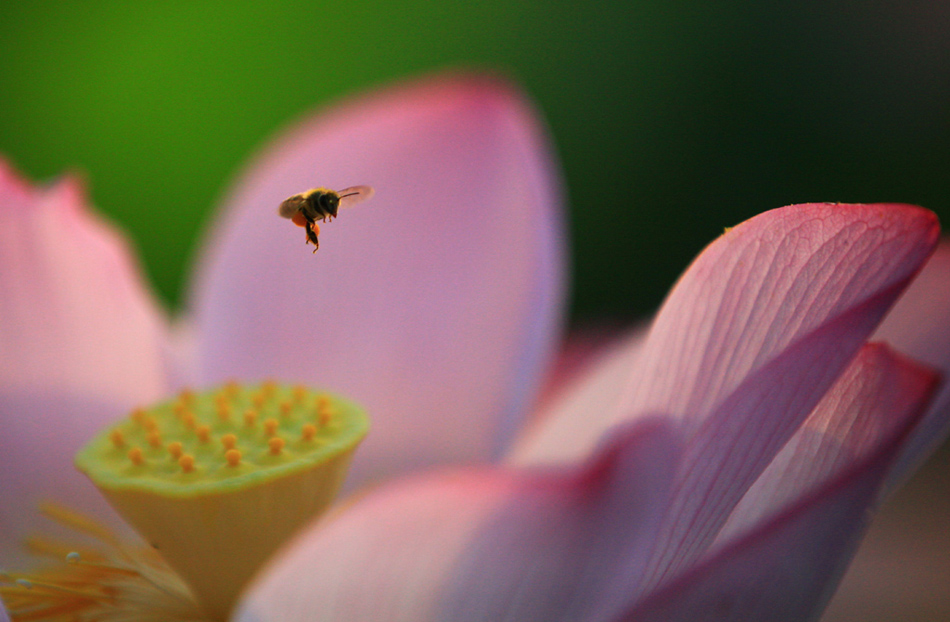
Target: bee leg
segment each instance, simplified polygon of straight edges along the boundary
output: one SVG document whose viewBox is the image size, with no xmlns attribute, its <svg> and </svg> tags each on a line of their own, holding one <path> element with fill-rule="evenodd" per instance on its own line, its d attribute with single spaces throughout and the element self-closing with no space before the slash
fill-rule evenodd
<svg viewBox="0 0 950 622">
<path fill-rule="evenodd" d="M 306 228 L 307 236 L 307 242 L 312 243 L 315 247 L 313 253 L 319 248 L 319 244 L 317 234 L 315 230 L 316 224 L 314 223 L 313 225 Z"/>
</svg>

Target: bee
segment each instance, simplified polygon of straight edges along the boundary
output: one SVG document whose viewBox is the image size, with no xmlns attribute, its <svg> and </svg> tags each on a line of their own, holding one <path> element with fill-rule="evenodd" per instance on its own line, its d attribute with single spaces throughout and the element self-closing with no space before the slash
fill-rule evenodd
<svg viewBox="0 0 950 622">
<path fill-rule="evenodd" d="M 294 195 L 286 199 L 280 204 L 278 212 L 281 217 L 291 219 L 293 223 L 306 229 L 306 243 L 311 243 L 315 246 L 313 253 L 319 248 L 318 235 L 320 231 L 317 220 L 325 222 L 336 217 L 340 207 L 351 207 L 372 197 L 375 191 L 369 186 L 353 186 L 339 191 L 335 191 L 324 188 L 311 189 L 299 194 Z"/>
</svg>

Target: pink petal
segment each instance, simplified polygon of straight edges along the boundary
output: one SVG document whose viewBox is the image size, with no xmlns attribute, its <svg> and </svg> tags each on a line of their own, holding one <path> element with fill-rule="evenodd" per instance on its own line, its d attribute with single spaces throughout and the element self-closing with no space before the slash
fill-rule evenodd
<svg viewBox="0 0 950 622">
<path fill-rule="evenodd" d="M 630 587 L 639 577 L 649 537 L 662 515 L 679 451 L 679 436 L 662 421 L 645 424 L 618 437 L 601 459 L 578 472 L 553 473 L 488 470 L 433 475 L 392 485 L 368 496 L 305 533 L 269 566 L 250 590 L 235 619 L 241 622 L 324 620 L 453 621 L 543 621 L 599 619 L 629 602 Z"/>
<path fill-rule="evenodd" d="M 750 493 L 755 495 L 751 505 L 764 504 L 766 516 L 782 505 L 785 509 L 758 523 L 754 507 L 739 508 L 738 528 L 752 528 L 677 580 L 652 595 L 620 619 L 641 622 L 677 620 L 704 621 L 794 621 L 815 619 L 829 600 L 866 527 L 884 479 L 910 429 L 920 418 L 936 381 L 934 375 L 879 348 L 871 346 L 848 372 L 809 420 L 817 437 L 806 433 L 793 439 L 791 448 L 779 455 L 778 468 L 766 472 Z M 770 492 L 768 486 L 782 487 Z M 795 503 L 783 505 L 792 497 Z"/>
<path fill-rule="evenodd" d="M 91 490 L 71 465 L 73 452 L 100 427 L 135 405 L 157 399 L 165 391 L 164 320 L 143 284 L 123 240 L 86 208 L 78 181 L 69 178 L 48 189 L 31 189 L 0 160 L 0 306 L 0 414 L 5 432 L 0 438 L 0 480 L 5 502 L 0 507 L 0 562 L 10 560 L 38 498 L 62 494 L 71 500 Z"/>
<path fill-rule="evenodd" d="M 691 563 L 708 545 L 737 502 L 815 406 L 934 247 L 939 229 L 934 214 L 911 206 L 802 205 L 773 210 L 737 226 L 704 251 L 678 283 L 659 314 L 639 357 L 623 412 L 632 418 L 648 412 L 669 412 L 681 419 L 691 435 L 670 516 L 656 540 L 656 554 L 650 565 L 648 585 L 656 585 Z"/>
<path fill-rule="evenodd" d="M 893 474 L 889 478 L 887 489 L 892 490 L 918 468 L 921 464 L 947 437 L 950 432 L 950 349 L 950 241 L 944 241 L 880 326 L 874 337 L 891 343 L 898 349 L 914 358 L 932 366 L 945 376 L 942 388 L 925 417 L 904 449 Z"/>
<path fill-rule="evenodd" d="M 193 304 L 198 335 L 198 369 L 201 383 L 270 376 L 319 386 L 348 395 L 366 406 L 373 419 L 373 431 L 356 456 L 353 480 L 363 481 L 437 463 L 482 460 L 498 452 L 516 428 L 536 392 L 543 365 L 553 347 L 563 295 L 559 192 L 544 133 L 522 96 L 500 80 L 469 76 L 442 76 L 350 101 L 294 128 L 254 164 L 231 196 L 199 269 Z M 276 215 L 277 205 L 289 195 L 320 185 L 338 189 L 352 184 L 372 184 L 376 197 L 322 227 L 320 251 L 313 255 L 304 243 L 304 232 Z"/>
<path fill-rule="evenodd" d="M 934 249 L 939 227 L 935 214 L 914 206 L 810 204 L 771 210 L 739 225 L 708 247 L 690 267 L 668 297 L 653 326 L 629 391 L 625 414 L 658 410 L 671 412 L 698 426 L 749 377 L 795 347 L 799 341 L 821 330 L 829 330 L 850 347 L 838 357 L 842 361 L 826 375 L 835 377 Z"/>
<path fill-rule="evenodd" d="M 598 356 L 589 366 L 568 384 L 538 415 L 524 435 L 513 447 L 506 458 L 511 464 L 524 466 L 529 465 L 554 464 L 564 461 L 579 461 L 590 452 L 591 434 L 600 434 L 612 423 L 625 388 L 629 383 L 631 370 L 634 366 L 637 354 L 642 349 L 646 331 L 638 329 L 625 336 Z"/>
<path fill-rule="evenodd" d="M 751 487 L 734 510 L 717 538 L 717 546 L 748 530 L 840 474 L 856 462 L 864 459 L 897 430 L 906 425 L 907 418 L 918 412 L 937 386 L 938 378 L 934 373 L 893 352 L 886 345 L 870 344 L 863 349 L 769 466 Z"/>
</svg>

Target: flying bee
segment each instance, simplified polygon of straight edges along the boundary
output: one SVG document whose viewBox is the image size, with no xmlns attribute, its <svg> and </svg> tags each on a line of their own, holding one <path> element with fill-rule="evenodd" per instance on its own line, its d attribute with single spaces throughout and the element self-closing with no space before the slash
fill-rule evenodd
<svg viewBox="0 0 950 622">
<path fill-rule="evenodd" d="M 336 217 L 340 207 L 348 208 L 366 200 L 373 196 L 374 192 L 373 188 L 369 186 L 353 186 L 339 191 L 335 191 L 324 188 L 315 188 L 289 197 L 280 204 L 278 212 L 280 216 L 291 219 L 293 223 L 306 229 L 306 243 L 313 243 L 315 252 L 319 248 L 318 235 L 320 230 L 316 220 L 325 222 Z"/>
</svg>

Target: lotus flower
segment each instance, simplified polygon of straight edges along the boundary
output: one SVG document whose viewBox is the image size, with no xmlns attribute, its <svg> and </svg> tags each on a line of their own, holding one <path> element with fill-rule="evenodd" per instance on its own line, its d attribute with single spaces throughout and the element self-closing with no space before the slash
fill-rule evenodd
<svg viewBox="0 0 950 622">
<path fill-rule="evenodd" d="M 78 446 L 129 408 L 161 399 L 182 387 L 271 378 L 328 387 L 364 404 L 374 420 L 372 433 L 355 458 L 347 490 L 359 491 L 324 518 L 306 527 L 261 569 L 230 616 L 242 622 L 312 620 L 803 620 L 819 615 L 859 541 L 870 510 L 923 459 L 946 428 L 948 394 L 935 371 L 907 357 L 914 354 L 945 370 L 948 366 L 949 252 L 942 249 L 922 273 L 928 291 L 914 289 L 891 310 L 937 246 L 938 226 L 932 212 L 904 205 L 799 205 L 769 211 L 730 230 L 707 248 L 678 282 L 647 332 L 627 336 L 561 392 L 543 411 L 529 418 L 543 373 L 557 343 L 564 289 L 559 190 L 548 144 L 529 106 L 509 84 L 481 77 L 451 76 L 411 84 L 348 102 L 295 127 L 253 163 L 227 198 L 203 250 L 185 314 L 171 325 L 147 291 L 120 237 L 86 208 L 79 184 L 69 178 L 49 188 L 31 188 L 6 167 L 0 171 L 0 408 L 6 433 L 0 438 L 0 553 L 7 568 L 23 561 L 19 546 L 41 500 L 54 498 L 120 530 L 119 520 L 71 465 Z M 317 184 L 337 188 L 369 183 L 377 198 L 323 229 L 319 253 L 312 256 L 299 231 L 274 214 L 280 200 Z M 113 591 L 102 619 L 120 619 L 132 606 Z M 160 615 L 139 598 L 134 620 Z M 880 321 L 891 345 L 870 341 Z"/>
</svg>

